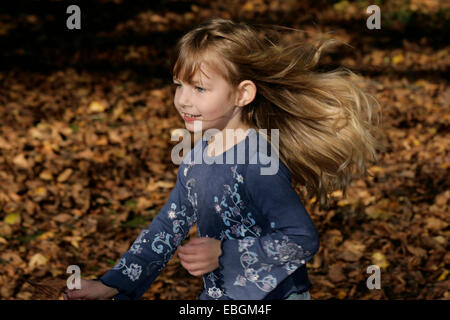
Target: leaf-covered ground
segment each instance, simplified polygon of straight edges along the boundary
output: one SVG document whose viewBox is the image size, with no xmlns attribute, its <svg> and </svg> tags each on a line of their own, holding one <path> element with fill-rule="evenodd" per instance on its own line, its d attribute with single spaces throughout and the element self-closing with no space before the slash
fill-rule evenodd
<svg viewBox="0 0 450 320">
<path fill-rule="evenodd" d="M 319 35 L 344 41 L 352 46 L 340 46 L 324 61 L 331 65 L 340 63 L 356 71 L 361 77 L 361 84 L 379 100 L 383 111 L 383 141 L 387 147 L 370 170 L 372 176 L 354 181 L 345 199 L 336 191 L 330 210 L 319 210 L 313 201 L 303 201 L 318 229 L 321 239 L 320 250 L 308 264 L 312 299 L 449 299 L 449 201 L 450 195 L 449 72 L 448 9 L 439 1 L 390 1 L 388 5 L 381 5 L 382 30 L 367 30 L 365 22 L 366 1 L 226 1 L 214 3 L 204 0 L 191 2 L 173 1 L 100 1 L 81 3 L 82 31 L 65 30 L 65 3 L 18 1 L 12 9 L 0 11 L 0 37 L 2 45 L 0 68 L 0 299 L 61 299 L 60 291 L 66 284 L 68 265 L 80 265 L 83 277 L 96 278 L 110 269 L 162 207 L 175 183 L 177 168 L 170 160 L 170 131 L 184 126 L 173 108 L 173 92 L 168 57 L 178 37 L 198 23 L 213 16 L 263 23 L 273 23 L 302 29 L 306 39 Z M 202 288 L 201 279 L 191 276 L 181 266 L 176 254 L 145 295 L 144 299 L 196 299 Z M 369 290 L 366 285 L 367 267 L 374 264 L 381 267 L 381 290 Z"/>
</svg>

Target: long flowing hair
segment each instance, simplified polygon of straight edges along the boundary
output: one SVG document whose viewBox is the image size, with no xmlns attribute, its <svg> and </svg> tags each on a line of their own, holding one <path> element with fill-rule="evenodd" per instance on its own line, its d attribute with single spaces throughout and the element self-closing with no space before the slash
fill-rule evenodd
<svg viewBox="0 0 450 320">
<path fill-rule="evenodd" d="M 261 27 L 247 23 L 218 18 L 210 18 L 186 34 L 178 41 L 171 59 L 171 69 L 174 76 L 188 83 L 192 83 L 192 78 L 204 63 L 221 75 L 235 89 L 242 80 L 252 80 L 256 86 L 257 91 L 255 99 L 243 108 L 243 120 L 251 127 L 256 129 L 279 130 L 279 157 L 291 172 L 293 182 L 299 184 L 306 189 L 309 198 L 316 197 L 321 206 L 329 206 L 329 194 L 340 189 L 346 197 L 346 189 L 352 179 L 358 175 L 367 175 L 367 161 L 377 161 L 377 151 L 384 146 L 375 138 L 381 118 L 381 109 L 375 98 L 362 90 L 358 85 L 359 78 L 351 71 L 342 67 L 327 71 L 319 70 L 318 65 L 322 52 L 336 41 L 330 40 L 322 41 L 317 45 L 296 39 L 283 40 L 282 33 L 277 31 L 286 27 L 272 25 Z"/>
</svg>

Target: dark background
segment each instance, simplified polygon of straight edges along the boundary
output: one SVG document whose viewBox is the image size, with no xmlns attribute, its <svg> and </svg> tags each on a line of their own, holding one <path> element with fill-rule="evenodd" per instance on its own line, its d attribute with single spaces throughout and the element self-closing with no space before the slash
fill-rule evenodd
<svg viewBox="0 0 450 320">
<path fill-rule="evenodd" d="M 308 264 L 312 299 L 449 299 L 449 179 L 449 39 L 449 5 L 444 1 L 428 0 L 374 1 L 205 1 L 15 1 L 2 3 L 0 12 L 0 299 L 58 299 L 67 279 L 66 268 L 73 263 L 80 266 L 83 277 L 96 278 L 111 268 L 144 227 L 148 225 L 167 199 L 175 180 L 177 167 L 170 161 L 170 131 L 184 126 L 174 110 L 169 58 L 177 40 L 197 24 L 211 17 L 220 17 L 255 23 L 277 24 L 304 30 L 304 40 L 335 37 L 351 46 L 337 46 L 322 62 L 329 66 L 345 65 L 361 76 L 361 85 L 377 98 L 383 108 L 383 141 L 388 148 L 370 169 L 373 176 L 354 181 L 346 199 L 337 191 L 328 210 L 319 210 L 313 201 L 303 199 L 321 235 L 321 249 Z M 145 295 L 144 299 L 195 299 L 201 290 L 201 280 L 191 276 L 183 269 L 176 254 Z M 381 30 L 366 29 L 366 7 L 375 3 L 381 7 Z M 75 3 L 81 8 L 81 30 L 68 30 L 66 7 Z M 366 268 L 373 264 L 381 266 L 381 290 L 368 290 Z"/>
</svg>

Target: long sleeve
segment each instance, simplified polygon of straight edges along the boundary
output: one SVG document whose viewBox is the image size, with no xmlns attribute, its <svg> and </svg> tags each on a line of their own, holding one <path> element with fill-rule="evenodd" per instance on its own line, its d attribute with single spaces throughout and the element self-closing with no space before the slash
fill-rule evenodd
<svg viewBox="0 0 450 320">
<path fill-rule="evenodd" d="M 196 194 L 192 194 L 191 190 L 193 181 L 189 180 L 185 182 L 181 173 L 183 170 L 183 164 L 179 169 L 175 188 L 172 191 L 168 201 L 146 229 L 142 230 L 140 234 L 131 246 L 128 251 L 123 254 L 119 262 L 110 270 L 104 275 L 98 279 L 106 285 L 118 289 L 120 293 L 113 298 L 117 299 L 139 299 L 145 292 L 162 270 L 173 255 L 176 249 L 181 243 L 197 220 L 196 200 Z"/>
<path fill-rule="evenodd" d="M 319 237 L 314 224 L 295 190 L 291 187 L 289 170 L 280 162 L 280 167 L 276 175 L 261 175 L 260 171 L 261 165 L 248 165 L 244 180 L 244 187 L 253 206 L 267 220 L 268 230 L 259 236 L 246 237 L 242 239 L 226 239 L 222 241 L 222 254 L 219 258 L 220 272 L 222 276 L 221 286 L 229 298 L 239 300 L 243 299 L 258 300 L 262 299 L 287 277 L 302 265 L 309 261 L 319 249 Z"/>
</svg>

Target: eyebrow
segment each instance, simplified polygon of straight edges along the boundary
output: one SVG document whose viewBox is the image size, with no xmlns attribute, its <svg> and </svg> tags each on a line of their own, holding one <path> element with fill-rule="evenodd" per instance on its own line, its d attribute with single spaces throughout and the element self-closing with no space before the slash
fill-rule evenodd
<svg viewBox="0 0 450 320">
<path fill-rule="evenodd" d="M 202 85 L 199 81 L 192 81 L 193 84 L 198 85 Z M 174 81 L 182 81 L 174 77 L 173 80 Z M 205 82 L 203 85 L 208 85 L 209 84 Z"/>
</svg>

